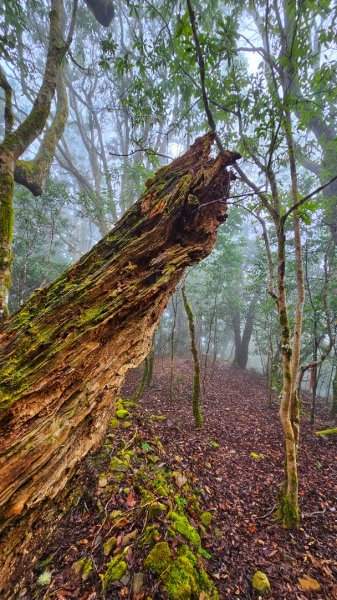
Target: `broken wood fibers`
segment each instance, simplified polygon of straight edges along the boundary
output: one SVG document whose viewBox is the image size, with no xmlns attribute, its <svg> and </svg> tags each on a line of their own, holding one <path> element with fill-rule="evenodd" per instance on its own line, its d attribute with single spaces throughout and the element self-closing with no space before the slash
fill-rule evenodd
<svg viewBox="0 0 337 600">
<path fill-rule="evenodd" d="M 10 597 L 24 565 L 31 565 L 39 548 L 39 540 L 46 538 L 54 528 L 71 490 L 69 483 L 83 458 L 100 444 L 114 410 L 114 403 L 127 370 L 139 364 L 147 354 L 156 325 L 185 268 L 208 255 L 215 244 L 217 227 L 226 219 L 226 205 L 231 177 L 227 169 L 240 155 L 226 151 L 214 159 L 210 157 L 214 134 L 208 134 L 197 140 L 185 154 L 160 170 L 146 185 L 146 191 L 117 224 L 113 230 L 88 253 L 46 288 L 36 291 L 25 305 L 5 323 L 0 336 L 0 504 L 1 532 L 0 553 L 2 560 L 0 589 L 5 597 Z"/>
</svg>

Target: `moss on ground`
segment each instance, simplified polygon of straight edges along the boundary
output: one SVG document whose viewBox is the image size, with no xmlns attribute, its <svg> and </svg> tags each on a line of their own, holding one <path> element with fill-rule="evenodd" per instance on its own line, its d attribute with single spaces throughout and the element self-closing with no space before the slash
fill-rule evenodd
<svg viewBox="0 0 337 600">
<path fill-rule="evenodd" d="M 179 547 L 177 556 L 173 556 L 172 552 L 167 542 L 158 542 L 149 553 L 144 562 L 144 567 L 157 575 L 169 600 L 190 600 L 202 596 L 206 600 L 218 600 L 218 594 L 216 589 L 210 580 L 206 572 L 203 568 L 199 568 L 197 558 L 185 544 Z"/>
<path fill-rule="evenodd" d="M 127 552 L 127 548 L 122 553 L 118 554 L 107 563 L 105 572 L 100 575 L 104 592 L 108 590 L 114 582 L 120 581 L 127 572 L 127 565 L 124 559 Z"/>
<path fill-rule="evenodd" d="M 190 524 L 188 519 L 185 515 L 181 514 L 171 511 L 168 515 L 168 519 L 172 520 L 172 526 L 174 530 L 175 530 L 188 540 L 192 545 L 199 548 L 201 545 L 201 541 L 200 536 L 196 529 Z"/>
</svg>

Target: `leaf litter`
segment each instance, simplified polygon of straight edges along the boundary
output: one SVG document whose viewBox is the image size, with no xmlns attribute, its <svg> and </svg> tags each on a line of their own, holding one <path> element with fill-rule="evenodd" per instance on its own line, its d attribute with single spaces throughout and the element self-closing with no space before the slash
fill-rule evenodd
<svg viewBox="0 0 337 600">
<path fill-rule="evenodd" d="M 299 462 L 301 525 L 296 532 L 279 527 L 275 517 L 276 494 L 282 480 L 283 462 L 283 435 L 278 416 L 277 399 L 271 409 L 267 405 L 268 394 L 265 381 L 260 375 L 221 363 L 217 364 L 213 376 L 207 379 L 203 398 L 204 428 L 194 427 L 191 409 L 192 364 L 184 359 L 175 359 L 174 399 L 169 401 L 170 364 L 160 358 L 156 363 L 153 386 L 145 389 L 137 407 L 126 407 L 131 413 L 130 422 L 109 433 L 101 451 L 89 457 L 80 471 L 84 490 L 77 507 L 64 517 L 40 560 L 28 574 L 18 597 L 24 600 L 63 600 L 70 598 L 84 600 L 132 598 L 138 600 L 168 598 L 164 587 L 143 565 L 150 547 L 146 543 L 146 535 L 150 536 L 152 545 L 169 539 L 174 553 L 178 552 L 183 539 L 179 532 L 170 539 L 170 510 L 182 511 L 201 534 L 202 543 L 197 568 L 205 568 L 218 591 L 220 599 L 256 599 L 260 597 L 251 585 L 252 576 L 257 570 L 266 573 L 271 586 L 270 598 L 277 600 L 313 598 L 331 600 L 337 599 L 337 473 L 336 444 L 315 435 L 318 426 L 326 427 L 326 421 L 318 419 L 314 427 L 302 416 Z M 104 591 L 101 580 L 108 561 L 122 554 L 126 572 Z M 137 369 L 129 374 L 122 393 L 123 398 L 131 398 L 141 375 L 141 369 Z M 44 588 L 36 583 L 47 568 L 50 575 Z M 208 526 L 201 525 L 202 514 L 210 514 Z M 76 570 L 73 565 L 82 562 L 87 572 Z M 195 598 L 207 598 L 207 592 L 202 590 Z"/>
</svg>

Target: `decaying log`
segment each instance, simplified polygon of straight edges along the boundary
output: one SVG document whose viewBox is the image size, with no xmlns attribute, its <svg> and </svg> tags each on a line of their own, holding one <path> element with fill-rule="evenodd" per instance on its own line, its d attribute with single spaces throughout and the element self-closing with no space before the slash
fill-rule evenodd
<svg viewBox="0 0 337 600">
<path fill-rule="evenodd" d="M 162 169 L 148 182 L 146 191 L 109 234 L 78 262 L 48 287 L 36 291 L 27 303 L 4 324 L 0 337 L 0 420 L 1 436 L 0 469 L 1 566 L 0 588 L 5 597 L 9 592 L 14 571 L 25 559 L 34 528 L 46 527 L 45 535 L 52 530 L 51 523 L 55 521 L 62 491 L 87 453 L 99 446 L 114 408 L 114 402 L 127 370 L 137 365 L 146 356 L 154 329 L 185 268 L 206 256 L 214 247 L 217 227 L 226 219 L 226 204 L 231 176 L 227 168 L 240 156 L 227 151 L 215 159 L 209 157 L 214 135 L 208 134 L 197 140 L 188 152 Z"/>
</svg>

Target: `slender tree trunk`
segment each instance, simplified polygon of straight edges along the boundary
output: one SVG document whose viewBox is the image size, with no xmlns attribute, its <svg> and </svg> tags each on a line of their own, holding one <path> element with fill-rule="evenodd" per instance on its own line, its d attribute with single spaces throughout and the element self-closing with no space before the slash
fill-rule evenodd
<svg viewBox="0 0 337 600">
<path fill-rule="evenodd" d="M 203 424 L 203 419 L 201 407 L 201 380 L 200 363 L 196 340 L 195 331 L 194 314 L 188 299 L 186 289 L 185 280 L 182 287 L 182 294 L 185 310 L 187 316 L 190 335 L 191 351 L 193 359 L 194 365 L 193 391 L 192 400 L 193 415 L 196 427 L 201 427 Z"/>
<path fill-rule="evenodd" d="M 246 368 L 248 359 L 249 346 L 253 330 L 254 321 L 255 317 L 256 306 L 258 295 L 255 293 L 249 305 L 244 328 L 241 340 L 240 357 L 239 367 Z"/>
<path fill-rule="evenodd" d="M 285 282 L 285 236 L 283 228 L 279 231 L 278 238 L 278 299 L 279 319 L 282 338 L 282 347 L 283 385 L 280 409 L 280 418 L 284 433 L 285 439 L 285 482 L 281 489 L 280 501 L 278 511 L 279 519 L 288 527 L 297 527 L 299 520 L 298 497 L 297 449 L 297 437 L 294 428 L 292 418 L 292 379 L 291 360 L 292 356 L 291 339 L 287 305 L 287 300 Z"/>
<path fill-rule="evenodd" d="M 18 567 L 35 555 L 42 536 L 44 544 L 51 529 L 55 527 L 69 481 L 88 452 L 99 446 L 114 410 L 114 403 L 127 370 L 139 364 L 147 354 L 157 322 L 186 267 L 207 255 L 214 246 L 217 227 L 226 217 L 226 207 L 223 201 L 224 190 L 228 190 L 230 178 L 225 166 L 234 163 L 236 155 L 227 152 L 214 159 L 209 158 L 214 135 L 209 134 L 198 140 L 187 153 L 159 171 L 156 177 L 147 183 L 147 190 L 110 233 L 77 263 L 46 288 L 36 291 L 28 302 L 12 317 L 6 321 L 0 335 L 0 502 L 1 532 L 0 553 L 2 560 L 0 587 L 3 599 L 8 596 L 13 575 L 17 580 Z M 198 199 L 200 210 L 189 199 L 191 194 Z"/>
<path fill-rule="evenodd" d="M 170 334 L 170 370 L 169 393 L 169 400 L 173 402 L 174 396 L 174 363 L 175 341 L 175 334 L 177 315 L 177 304 L 178 300 L 177 296 L 172 296 L 171 303 L 172 308 L 173 312 L 173 320 L 171 329 Z"/>
<path fill-rule="evenodd" d="M 240 357 L 241 341 L 241 324 L 240 313 L 239 309 L 234 308 L 232 314 L 231 318 L 234 337 L 234 357 L 233 364 L 239 366 Z"/>
<path fill-rule="evenodd" d="M 332 401 L 331 416 L 334 420 L 337 416 L 337 370 L 336 357 L 336 353 L 335 355 L 335 372 L 332 385 L 333 394 L 332 395 Z"/>
<path fill-rule="evenodd" d="M 137 402 L 141 396 L 145 387 L 148 375 L 148 356 L 147 356 L 144 361 L 143 366 L 143 371 L 141 379 L 132 398 L 132 402 Z"/>
<path fill-rule="evenodd" d="M 148 366 L 146 378 L 146 386 L 151 388 L 152 384 L 153 377 L 154 359 L 155 351 L 154 349 L 155 335 L 154 335 L 152 340 L 151 347 L 149 353 L 147 357 L 148 362 Z"/>
<path fill-rule="evenodd" d="M 12 153 L 7 153 L 3 152 L 0 156 L 0 324 L 8 315 L 8 299 L 11 280 L 12 251 L 11 247 L 13 235 L 14 213 L 14 158 Z"/>
<path fill-rule="evenodd" d="M 317 370 L 317 366 L 315 363 L 312 367 L 312 394 L 311 411 L 310 420 L 311 424 L 314 424 L 315 420 L 316 407 L 317 385 L 318 385 Z M 317 325 L 315 319 L 314 330 L 313 355 L 313 362 L 316 363 L 318 356 L 318 350 L 317 333 L 316 329 Z"/>
<path fill-rule="evenodd" d="M 216 326 L 215 319 L 215 317 L 217 309 L 217 302 L 218 290 L 216 290 L 215 299 L 212 312 L 211 319 L 209 326 L 209 329 L 206 350 L 204 360 L 204 371 L 203 376 L 202 385 L 203 393 L 205 390 L 206 381 L 207 377 L 208 359 L 208 358 L 210 350 L 211 344 L 213 325 Z M 194 320 L 194 316 L 193 314 L 193 318 Z M 214 334 L 213 337 L 214 339 Z"/>
</svg>

